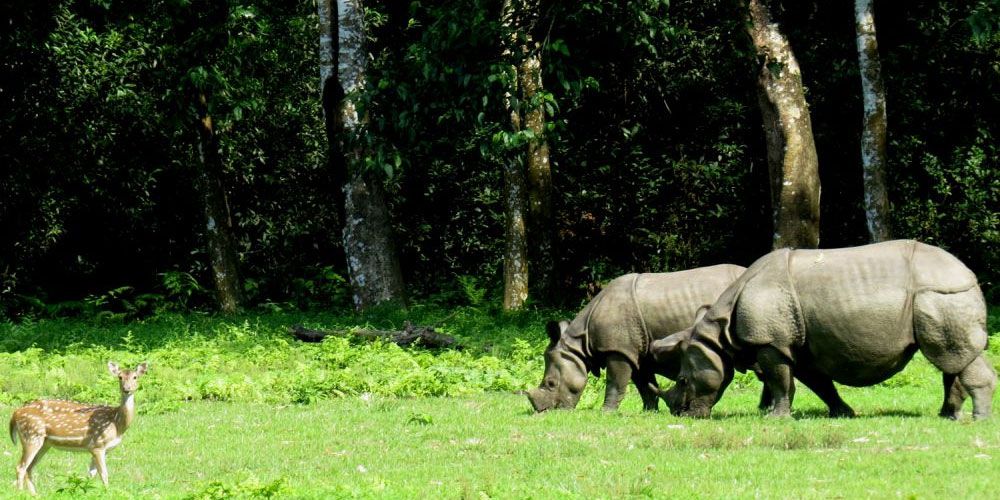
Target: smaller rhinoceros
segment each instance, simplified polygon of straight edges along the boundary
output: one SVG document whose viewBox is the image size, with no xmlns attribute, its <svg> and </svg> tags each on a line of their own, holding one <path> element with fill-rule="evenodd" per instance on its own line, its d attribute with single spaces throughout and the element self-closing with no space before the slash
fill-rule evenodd
<svg viewBox="0 0 1000 500">
<path fill-rule="evenodd" d="M 652 352 L 657 359 L 673 360 L 681 353 L 681 368 L 675 386 L 662 394 L 672 413 L 706 418 L 731 381 L 734 370 L 757 366 L 773 398 L 772 416 L 790 416 L 795 377 L 827 403 L 831 416 L 854 416 L 854 412 L 840 397 L 833 382 L 854 386 L 868 386 L 884 381 L 901 370 L 918 350 L 943 373 L 945 399 L 939 415 L 957 419 L 966 395 L 972 396 L 974 418 L 989 417 L 996 380 L 995 371 L 983 355 L 987 342 L 985 302 L 974 274 L 958 259 L 939 248 L 906 239 L 850 248 L 815 250 L 777 250 L 760 258 L 736 280 L 692 327 L 653 343 Z"/>
<path fill-rule="evenodd" d="M 612 410 L 618 408 L 630 380 L 635 382 L 647 410 L 657 410 L 656 374 L 675 379 L 679 368 L 679 358 L 655 363 L 648 350 L 652 342 L 691 324 L 699 308 L 711 304 L 745 269 L 740 266 L 725 264 L 670 273 L 630 274 L 614 279 L 571 321 L 550 322 L 546 327 L 550 342 L 545 352 L 545 373 L 541 386 L 528 392 L 529 401 L 537 412 L 553 408 L 575 408 L 587 381 L 589 371 L 599 376 L 601 368 L 607 367 L 607 386 L 603 408 Z"/>
</svg>

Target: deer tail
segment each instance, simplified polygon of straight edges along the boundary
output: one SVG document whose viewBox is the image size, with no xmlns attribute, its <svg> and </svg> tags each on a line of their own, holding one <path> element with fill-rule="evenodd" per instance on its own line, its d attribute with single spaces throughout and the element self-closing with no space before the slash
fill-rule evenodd
<svg viewBox="0 0 1000 500">
<path fill-rule="evenodd" d="M 12 417 L 9 424 L 9 428 L 10 436 L 12 441 L 16 446 L 17 442 L 17 428 L 16 423 L 14 418 Z"/>
</svg>

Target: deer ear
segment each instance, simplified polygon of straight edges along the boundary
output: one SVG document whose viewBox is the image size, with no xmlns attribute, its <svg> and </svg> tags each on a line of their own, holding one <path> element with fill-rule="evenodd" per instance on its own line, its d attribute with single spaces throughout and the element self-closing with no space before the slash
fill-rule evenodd
<svg viewBox="0 0 1000 500">
<path fill-rule="evenodd" d="M 116 376 L 118 375 L 120 371 L 119 367 L 116 363 L 109 361 L 107 366 L 111 374 Z"/>
<path fill-rule="evenodd" d="M 148 363 L 144 361 L 138 365 L 137 364 L 136 370 L 135 370 L 138 375 L 142 375 L 147 372 L 148 367 Z"/>
</svg>

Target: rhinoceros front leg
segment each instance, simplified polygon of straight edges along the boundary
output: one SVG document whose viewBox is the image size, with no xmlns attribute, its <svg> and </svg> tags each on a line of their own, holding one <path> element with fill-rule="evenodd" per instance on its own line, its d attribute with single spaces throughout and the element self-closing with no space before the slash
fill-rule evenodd
<svg viewBox="0 0 1000 500">
<path fill-rule="evenodd" d="M 973 419 L 984 419 L 989 417 L 991 413 L 992 400 L 997 378 L 994 370 L 981 354 L 958 375 L 959 381 L 964 389 L 971 397 L 973 401 Z"/>
<path fill-rule="evenodd" d="M 772 395 L 773 405 L 769 416 L 776 417 L 791 417 L 791 406 L 795 389 L 790 361 L 774 347 L 764 346 L 757 351 L 757 360 L 760 367 L 764 382 Z"/>
<path fill-rule="evenodd" d="M 855 413 L 853 409 L 843 401 L 832 381 L 829 377 L 817 371 L 804 362 L 800 362 L 796 364 L 794 376 L 802 382 L 819 397 L 828 406 L 829 412 L 829 416 L 834 418 L 843 417 L 854 417 Z"/>
<path fill-rule="evenodd" d="M 605 398 L 603 409 L 611 411 L 616 410 L 619 406 L 621 401 L 624 397 L 633 372 L 632 364 L 623 356 L 619 354 L 613 353 L 608 356 L 607 361 L 607 373 Z"/>
</svg>

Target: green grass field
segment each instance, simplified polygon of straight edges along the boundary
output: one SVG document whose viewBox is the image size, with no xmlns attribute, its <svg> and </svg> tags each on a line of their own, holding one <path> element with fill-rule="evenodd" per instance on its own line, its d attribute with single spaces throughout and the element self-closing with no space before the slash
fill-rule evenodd
<svg viewBox="0 0 1000 500">
<path fill-rule="evenodd" d="M 759 416 L 754 406 L 760 386 L 746 376 L 737 380 L 709 420 L 688 420 L 660 413 L 643 413 L 633 388 L 619 413 L 601 412 L 602 383 L 592 380 L 578 410 L 531 414 L 526 398 L 511 392 L 537 384 L 541 374 L 542 314 L 488 320 L 489 315 L 467 311 L 450 317 L 440 329 L 463 336 L 473 346 L 461 352 L 437 353 L 377 344 L 328 342 L 317 346 L 287 341 L 281 326 L 293 320 L 327 328 L 348 323 L 351 317 L 267 317 L 229 320 L 195 317 L 162 318 L 140 323 L 101 325 L 69 321 L 0 326 L 7 347 L 0 355 L 0 375 L 5 415 L 24 399 L 39 396 L 66 396 L 95 401 L 115 400 L 115 383 L 102 367 L 106 357 L 132 362 L 149 357 L 152 367 L 137 396 L 140 414 L 121 446 L 108 454 L 111 490 L 83 479 L 90 457 L 53 450 L 39 465 L 34 478 L 41 494 L 69 497 L 174 498 L 282 497 L 299 498 L 614 498 L 631 497 L 994 498 L 1000 473 L 1000 418 L 982 422 L 942 420 L 935 416 L 941 401 L 940 375 L 919 355 L 906 370 L 884 384 L 869 388 L 842 388 L 843 396 L 860 414 L 852 420 L 828 420 L 822 403 L 800 384 L 793 419 L 775 420 Z M 8 442 L 4 449 L 7 483 L 0 487 L 1 496 L 16 496 L 12 485 L 19 448 Z M 451 314 L 440 310 L 419 318 L 428 323 Z M 397 321 L 391 314 L 363 320 L 371 324 Z M 1000 360 L 993 341 L 991 360 Z M 294 384 L 309 388 L 296 393 Z"/>
</svg>

